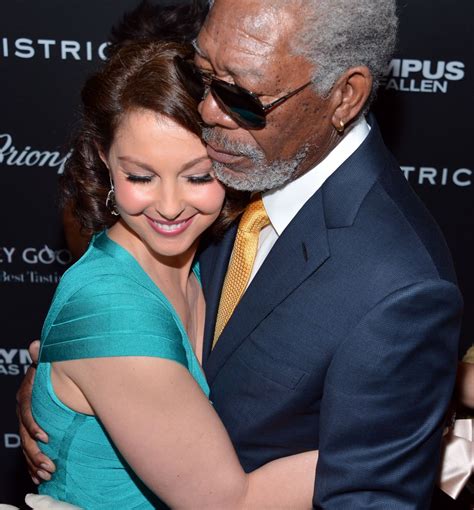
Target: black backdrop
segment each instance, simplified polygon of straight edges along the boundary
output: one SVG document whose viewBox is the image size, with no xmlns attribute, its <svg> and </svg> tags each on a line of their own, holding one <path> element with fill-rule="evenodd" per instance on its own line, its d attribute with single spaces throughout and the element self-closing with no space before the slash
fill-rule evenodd
<svg viewBox="0 0 474 510">
<path fill-rule="evenodd" d="M 3 0 L 0 4 L 0 179 L 2 194 L 0 202 L 1 233 L 0 244 L 0 295 L 1 309 L 0 368 L 0 500 L 19 504 L 25 492 L 31 489 L 21 455 L 15 415 L 15 392 L 30 361 L 26 349 L 29 340 L 39 336 L 43 320 L 58 279 L 71 259 L 66 248 L 56 201 L 56 182 L 67 154 L 66 143 L 76 121 L 79 92 L 85 76 L 100 64 L 108 31 L 124 12 L 137 5 L 139 0 Z M 473 205 L 474 159 L 472 149 L 472 128 L 473 54 L 474 3 L 470 0 L 399 0 L 401 23 L 399 47 L 374 108 L 386 141 L 396 155 L 407 178 L 440 224 L 452 251 L 466 304 L 462 338 L 465 346 L 473 340 L 474 283 L 472 266 L 473 244 Z"/>
</svg>

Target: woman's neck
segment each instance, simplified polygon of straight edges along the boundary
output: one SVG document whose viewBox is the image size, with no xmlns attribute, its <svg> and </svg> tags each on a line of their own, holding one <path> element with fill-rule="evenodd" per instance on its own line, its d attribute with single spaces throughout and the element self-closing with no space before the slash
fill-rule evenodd
<svg viewBox="0 0 474 510">
<path fill-rule="evenodd" d="M 155 252 L 136 234 L 120 221 L 109 229 L 108 236 L 132 254 L 142 268 L 160 289 L 165 293 L 170 292 L 173 294 L 180 291 L 185 296 L 187 292 L 189 276 L 198 244 L 198 239 L 186 252 L 172 256 L 165 256 Z"/>
<path fill-rule="evenodd" d="M 171 257 L 163 256 L 152 251 L 147 244 L 124 224 L 120 221 L 108 230 L 109 237 L 131 253 L 138 263 L 169 301 L 180 318 L 182 324 L 186 331 L 191 344 L 199 361 L 202 359 L 202 350 L 205 310 L 205 302 L 200 285 L 196 279 L 191 273 L 191 269 L 198 244 L 199 239 L 184 253 Z"/>
</svg>

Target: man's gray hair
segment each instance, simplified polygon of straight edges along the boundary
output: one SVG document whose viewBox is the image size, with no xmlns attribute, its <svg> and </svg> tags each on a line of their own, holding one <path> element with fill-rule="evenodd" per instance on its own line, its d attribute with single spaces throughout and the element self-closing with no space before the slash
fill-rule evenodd
<svg viewBox="0 0 474 510">
<path fill-rule="evenodd" d="M 294 50 L 298 55 L 302 55 L 315 65 L 315 71 L 313 76 L 314 88 L 321 96 L 327 96 L 337 79 L 349 68 L 361 65 L 368 67 L 373 77 L 372 95 L 366 105 L 367 109 L 377 90 L 380 80 L 384 74 L 395 48 L 397 38 L 398 18 L 396 12 L 396 0 L 291 0 L 297 11 L 297 19 L 302 20 L 302 25 L 296 30 L 293 46 Z M 285 7 L 289 0 L 272 0 L 270 8 Z M 209 7 L 213 6 L 214 0 L 207 0 Z"/>
<path fill-rule="evenodd" d="M 326 96 L 339 77 L 349 68 L 361 65 L 368 67 L 373 77 L 372 97 L 374 95 L 381 78 L 384 74 L 396 44 L 398 22 L 395 0 L 301 0 L 301 17 L 303 24 L 294 41 L 295 52 L 304 56 L 315 65 L 314 88 L 321 95 Z"/>
</svg>

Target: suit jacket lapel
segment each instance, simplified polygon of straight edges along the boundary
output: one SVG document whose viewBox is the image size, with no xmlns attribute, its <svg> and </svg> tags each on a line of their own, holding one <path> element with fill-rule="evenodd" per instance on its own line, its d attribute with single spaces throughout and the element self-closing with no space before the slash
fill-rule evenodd
<svg viewBox="0 0 474 510">
<path fill-rule="evenodd" d="M 203 290 L 206 301 L 206 312 L 204 334 L 203 357 L 202 364 L 205 369 L 208 357 L 211 351 L 214 332 L 221 292 L 233 246 L 234 241 L 237 230 L 237 222 L 226 231 L 223 239 L 217 244 L 210 245 L 207 249 L 203 251 L 199 258 L 200 262 Z"/>
<path fill-rule="evenodd" d="M 204 365 L 208 382 L 211 383 L 224 363 L 258 324 L 311 274 L 320 267 L 329 256 L 329 249 L 323 209 L 321 192 L 317 192 L 302 209 L 277 241 L 242 298 L 212 352 Z M 210 309 L 208 302 L 209 324 L 212 318 L 212 333 L 214 329 L 217 307 Z M 227 265 L 230 252 L 224 261 Z M 218 293 L 223 285 L 221 281 Z"/>
<path fill-rule="evenodd" d="M 308 277 L 321 266 L 330 255 L 327 233 L 329 229 L 348 227 L 352 225 L 357 215 L 360 205 L 376 180 L 385 172 L 387 166 L 397 168 L 391 163 L 392 157 L 384 145 L 375 118 L 370 116 L 371 131 L 363 143 L 329 178 L 304 206 L 288 226 L 273 247 L 233 314 L 212 353 L 209 355 L 215 324 L 220 295 L 236 231 L 235 226 L 220 245 L 214 248 L 220 252 L 215 261 L 215 266 L 209 270 L 214 272 L 209 276 L 214 283 L 206 296 L 207 303 L 205 349 L 203 365 L 210 385 L 226 361 L 258 324 L 281 302 Z"/>
</svg>

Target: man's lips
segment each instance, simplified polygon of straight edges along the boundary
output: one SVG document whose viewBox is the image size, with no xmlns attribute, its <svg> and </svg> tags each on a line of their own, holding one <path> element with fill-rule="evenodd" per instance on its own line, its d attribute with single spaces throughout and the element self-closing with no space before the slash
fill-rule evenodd
<svg viewBox="0 0 474 510">
<path fill-rule="evenodd" d="M 164 235 L 168 236 L 172 236 L 177 235 L 181 233 L 188 228 L 188 227 L 192 222 L 194 215 L 186 219 L 173 221 L 169 221 L 160 219 L 154 219 L 150 217 L 146 216 L 147 220 L 153 229 L 157 232 Z"/>
<path fill-rule="evenodd" d="M 243 159 L 243 155 L 237 155 L 226 152 L 223 152 L 215 149 L 209 144 L 206 146 L 208 154 L 211 159 L 224 164 L 230 164 L 235 163 Z"/>
</svg>

